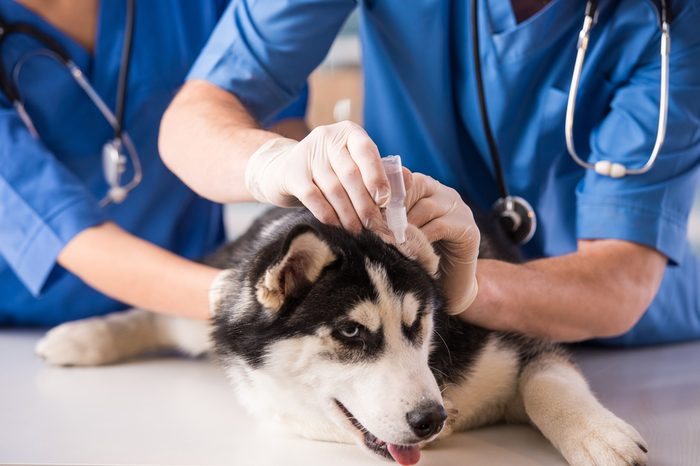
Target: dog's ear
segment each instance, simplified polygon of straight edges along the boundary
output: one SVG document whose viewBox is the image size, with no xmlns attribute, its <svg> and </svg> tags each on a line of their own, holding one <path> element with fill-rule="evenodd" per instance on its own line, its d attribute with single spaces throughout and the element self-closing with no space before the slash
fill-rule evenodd
<svg viewBox="0 0 700 466">
<path fill-rule="evenodd" d="M 311 226 L 301 226 L 292 230 L 287 237 L 279 259 L 264 272 L 256 287 L 256 297 L 265 308 L 277 312 L 289 296 L 293 296 L 295 292 L 317 280 L 324 268 L 331 263 L 336 260 L 336 256 L 328 245 Z"/>
</svg>

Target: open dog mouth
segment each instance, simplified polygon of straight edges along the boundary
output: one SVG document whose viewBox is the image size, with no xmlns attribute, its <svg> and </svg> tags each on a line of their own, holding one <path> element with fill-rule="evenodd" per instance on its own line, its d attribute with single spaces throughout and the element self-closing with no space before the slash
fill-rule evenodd
<svg viewBox="0 0 700 466">
<path fill-rule="evenodd" d="M 344 405 L 339 400 L 334 399 L 337 406 L 351 424 L 355 428 L 362 434 L 365 446 L 373 452 L 385 458 L 393 460 L 402 465 L 412 465 L 417 463 L 420 459 L 420 449 L 417 444 L 407 445 L 400 445 L 388 443 L 378 438 L 364 427 Z"/>
</svg>

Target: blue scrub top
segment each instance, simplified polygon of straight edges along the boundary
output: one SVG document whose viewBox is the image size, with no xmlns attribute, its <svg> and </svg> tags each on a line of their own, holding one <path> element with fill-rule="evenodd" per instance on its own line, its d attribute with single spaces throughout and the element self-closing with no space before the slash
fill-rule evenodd
<svg viewBox="0 0 700 466">
<path fill-rule="evenodd" d="M 615 180 L 581 169 L 570 159 L 564 143 L 564 115 L 585 0 L 554 0 L 527 21 L 517 24 L 509 0 L 479 0 L 481 56 L 489 115 L 511 193 L 529 199 L 539 216 L 539 229 L 523 252 L 530 258 L 561 255 L 575 251 L 578 239 L 614 238 L 636 242 L 658 250 L 670 259 L 657 299 L 636 327 L 623 337 L 605 340 L 612 344 L 646 344 L 700 338 L 700 279 L 697 262 L 687 243 L 687 221 L 697 183 L 700 148 L 700 10 L 697 1 L 675 0 L 673 6 L 670 100 L 668 130 L 663 150 L 651 173 Z M 320 63 L 348 14 L 359 4 L 365 80 L 365 126 L 383 154 L 398 153 L 412 170 L 427 173 L 458 190 L 480 208 L 487 209 L 499 198 L 477 104 L 470 34 L 470 2 L 461 0 L 412 0 L 409 8 L 404 0 L 307 0 L 267 1 L 241 0 L 223 19 L 189 76 L 205 79 L 237 95 L 255 117 L 264 120 L 299 94 L 309 73 Z M 578 153 L 593 162 L 602 158 L 640 167 L 647 159 L 655 141 L 659 100 L 659 27 L 657 10 L 651 0 L 602 0 L 583 71 L 574 130 Z"/>
<path fill-rule="evenodd" d="M 125 127 L 137 147 L 143 168 L 143 181 L 122 204 L 99 208 L 98 203 L 108 189 L 101 170 L 101 147 L 114 133 L 94 105 L 78 87 L 62 66 L 44 58 L 30 58 L 18 79 L 20 92 L 42 139 L 36 140 L 31 136 L 6 97 L 0 93 L 0 325 L 52 325 L 69 320 L 107 313 L 126 307 L 92 289 L 56 264 L 56 257 L 65 244 L 85 228 L 109 221 L 151 242 L 188 258 L 199 258 L 218 246 L 224 239 L 220 206 L 200 198 L 184 185 L 163 164 L 157 152 L 157 134 L 161 117 L 223 12 L 227 1 L 150 0 L 136 2 L 135 25 L 127 94 Z M 0 16 L 7 22 L 28 22 L 55 38 L 66 50 L 110 108 L 114 108 L 126 12 L 124 0 L 101 0 L 94 55 L 17 2 L 3 0 L 0 4 Z M 0 56 L 7 72 L 11 73 L 18 59 L 44 46 L 27 36 L 13 34 L 6 39 L 0 49 Z M 303 91 L 301 96 L 276 118 L 303 116 L 307 97 Z M 124 179 L 131 179 L 131 164 Z"/>
</svg>

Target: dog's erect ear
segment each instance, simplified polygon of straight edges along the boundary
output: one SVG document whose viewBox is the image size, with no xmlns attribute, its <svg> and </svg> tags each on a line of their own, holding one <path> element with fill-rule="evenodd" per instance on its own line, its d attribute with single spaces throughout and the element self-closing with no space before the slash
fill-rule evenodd
<svg viewBox="0 0 700 466">
<path fill-rule="evenodd" d="M 335 260 L 336 256 L 328 245 L 313 228 L 305 226 L 292 229 L 287 238 L 280 259 L 267 269 L 256 286 L 256 296 L 259 302 L 269 310 L 278 311 L 287 297 L 292 296 L 297 290 L 310 284 L 317 280 L 323 268 Z"/>
</svg>

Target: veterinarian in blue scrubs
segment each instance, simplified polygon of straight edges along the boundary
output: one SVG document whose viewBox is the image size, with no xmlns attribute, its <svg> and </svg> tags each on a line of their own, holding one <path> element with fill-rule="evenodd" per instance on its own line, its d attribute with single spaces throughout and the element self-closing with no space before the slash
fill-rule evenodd
<svg viewBox="0 0 700 466">
<path fill-rule="evenodd" d="M 190 261 L 212 251 L 224 240 L 221 206 L 199 197 L 172 175 L 158 156 L 157 135 L 161 116 L 215 26 L 228 1 L 149 0 L 136 2 L 125 106 L 125 127 L 140 155 L 144 180 L 119 204 L 97 205 L 108 189 L 102 170 L 101 148 L 112 136 L 112 128 L 60 63 L 32 53 L 46 49 L 48 45 L 25 33 L 8 34 L 0 47 L 0 55 L 6 79 L 12 79 L 19 60 L 27 59 L 14 81 L 40 137 L 33 137 L 7 96 L 0 92 L 0 325 L 49 325 L 126 308 L 128 304 L 154 310 L 207 317 L 209 283 L 217 271 Z M 126 20 L 126 0 L 83 1 L 79 10 L 71 2 L 0 1 L 0 19 L 5 25 L 30 24 L 59 44 L 85 74 L 100 97 L 114 111 Z M 306 96 L 303 90 L 287 110 L 267 121 L 302 117 L 305 111 Z M 95 37 L 87 37 L 87 45 L 74 38 L 89 29 L 94 19 Z M 59 26 L 79 25 L 72 36 Z M 133 168 L 129 163 L 125 178 L 131 177 Z"/>
<path fill-rule="evenodd" d="M 469 1 L 414 0 L 408 8 L 404 0 L 303 0 L 259 2 L 244 0 L 226 12 L 214 36 L 195 65 L 188 82 L 167 112 L 161 130 L 161 154 L 184 181 L 211 199 L 256 199 L 287 206 L 298 198 L 321 219 L 355 229 L 377 216 L 367 200 L 386 202 L 386 180 L 376 159 L 379 155 L 400 154 L 409 169 L 431 175 L 486 212 L 499 196 L 479 110 L 473 60 Z M 700 267 L 687 242 L 687 221 L 697 183 L 700 149 L 700 7 L 695 0 L 672 1 L 669 109 L 666 140 L 655 166 L 647 174 L 614 179 L 580 168 L 567 154 L 564 133 L 566 103 L 586 1 L 478 0 L 480 53 L 489 118 L 511 193 L 529 200 L 539 218 L 538 231 L 522 252 L 531 260 L 523 266 L 479 260 L 477 300 L 461 314 L 465 319 L 491 328 L 513 330 L 564 341 L 604 338 L 609 344 L 651 344 L 700 338 Z M 574 131 L 578 153 L 591 162 L 604 159 L 639 167 L 647 160 L 656 139 L 660 82 L 660 35 L 658 2 L 647 0 L 599 1 L 599 13 L 583 68 Z M 365 85 L 364 130 L 349 124 L 333 125 L 315 131 L 298 144 L 254 128 L 250 121 L 263 121 L 299 95 L 310 72 L 320 63 L 345 19 L 356 6 L 360 9 Z M 426 189 L 430 178 L 413 179 L 424 193 L 423 211 L 431 204 L 444 238 L 457 243 L 461 231 L 442 202 L 453 202 L 446 187 Z M 197 169 L 199 153 L 222 170 L 212 175 Z M 224 168 L 228 165 L 247 168 L 246 175 Z"/>
</svg>

